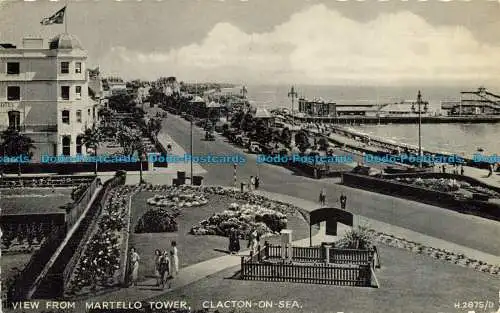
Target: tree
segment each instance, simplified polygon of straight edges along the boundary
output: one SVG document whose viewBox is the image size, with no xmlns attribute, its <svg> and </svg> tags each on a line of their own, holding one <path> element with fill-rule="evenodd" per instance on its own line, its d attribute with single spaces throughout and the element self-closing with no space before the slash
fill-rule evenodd
<svg viewBox="0 0 500 313">
<path fill-rule="evenodd" d="M 148 131 L 149 133 L 155 135 L 153 136 L 157 136 L 160 131 L 162 127 L 162 120 L 159 118 L 151 118 L 148 123 L 147 126 Z"/>
<path fill-rule="evenodd" d="M 21 175 L 21 156 L 26 156 L 31 159 L 33 155 L 31 150 L 35 149 L 34 142 L 31 138 L 21 133 L 13 128 L 9 128 L 2 132 L 1 136 L 0 155 L 4 156 L 13 157 L 18 157 L 18 174 Z"/>
<path fill-rule="evenodd" d="M 91 128 L 87 129 L 86 129 L 82 137 L 82 144 L 86 146 L 88 148 L 93 148 L 94 150 L 94 156 L 96 157 L 95 164 L 95 174 L 97 174 L 98 167 L 97 156 L 98 147 L 102 139 L 102 135 L 98 128 Z"/>
<path fill-rule="evenodd" d="M 136 106 L 136 104 L 131 95 L 127 94 L 117 94 L 119 95 L 114 95 L 109 98 L 109 108 L 118 112 L 131 113 L 133 112 Z"/>
<path fill-rule="evenodd" d="M 286 127 L 282 129 L 281 134 L 281 139 L 282 143 L 286 145 L 286 146 L 290 146 L 292 137 L 291 130 L 290 132 L 289 128 Z"/>
<path fill-rule="evenodd" d="M 231 127 L 239 129 L 241 125 L 244 115 L 245 115 L 243 111 L 239 110 L 241 111 L 236 112 L 232 117 L 231 122 Z"/>
<path fill-rule="evenodd" d="M 99 118 L 103 120 L 104 122 L 104 126 L 107 126 L 109 122 L 112 115 L 112 113 L 108 108 L 104 107 L 103 107 L 99 109 L 98 114 Z"/>
<path fill-rule="evenodd" d="M 250 113 L 246 113 L 243 118 L 242 122 L 241 127 L 244 131 L 249 131 L 254 129 L 256 121 L 255 121 Z"/>
<path fill-rule="evenodd" d="M 328 140 L 324 137 L 322 137 L 318 140 L 319 150 L 326 151 L 328 150 L 329 144 Z"/>
<path fill-rule="evenodd" d="M 130 143 L 131 155 L 133 155 L 136 151 L 137 153 L 139 158 L 140 166 L 140 182 L 138 183 L 142 184 L 144 182 L 143 177 L 142 163 L 143 159 L 143 155 L 145 154 L 146 150 L 144 143 L 142 139 L 142 136 L 136 132 L 131 134 L 133 135 L 130 138 Z"/>
<path fill-rule="evenodd" d="M 309 139 L 306 132 L 304 130 L 300 130 L 295 136 L 295 143 L 299 150 L 299 151 L 303 153 L 304 152 L 311 146 L 309 142 Z"/>
</svg>

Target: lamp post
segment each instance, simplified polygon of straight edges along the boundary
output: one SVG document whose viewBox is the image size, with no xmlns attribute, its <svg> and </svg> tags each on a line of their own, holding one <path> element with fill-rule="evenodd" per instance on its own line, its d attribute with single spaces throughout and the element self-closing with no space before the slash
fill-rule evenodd
<svg viewBox="0 0 500 313">
<path fill-rule="evenodd" d="M 421 122 L 422 124 L 421 115 L 421 93 L 419 89 L 417 98 L 418 110 L 418 114 L 419 118 L 418 127 L 419 147 L 418 153 L 419 157 L 419 167 L 422 168 L 422 146 L 421 127 Z"/>
<path fill-rule="evenodd" d="M 291 89 L 288 94 L 288 97 L 291 97 L 292 101 L 291 111 L 292 119 L 294 116 L 294 99 L 298 97 L 298 95 L 296 91 L 295 90 L 294 86 L 292 86 Z"/>
<path fill-rule="evenodd" d="M 193 185 L 193 115 L 191 115 L 190 122 L 190 153 L 191 155 L 190 160 L 190 177 L 191 185 Z"/>
</svg>

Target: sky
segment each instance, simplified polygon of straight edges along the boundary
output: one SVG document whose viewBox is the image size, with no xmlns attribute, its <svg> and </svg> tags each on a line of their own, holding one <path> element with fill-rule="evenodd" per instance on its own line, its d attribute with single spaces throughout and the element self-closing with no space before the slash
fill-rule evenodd
<svg viewBox="0 0 500 313">
<path fill-rule="evenodd" d="M 173 0 L 113 1 L 69 0 L 66 18 L 68 32 L 77 36 L 88 53 L 90 66 L 98 66 L 105 75 L 116 75 L 126 78 L 155 79 L 161 76 L 176 76 L 183 81 L 219 81 L 243 84 L 389 85 L 440 85 L 461 84 L 484 85 L 500 87 L 500 2 L 484 0 L 424 1 L 383 1 L 245 0 Z M 0 0 L 0 42 L 20 43 L 23 36 L 35 36 L 50 37 L 65 31 L 63 25 L 41 26 L 39 20 L 52 14 L 65 5 L 64 1 L 37 0 L 29 2 L 14 0 Z"/>
</svg>

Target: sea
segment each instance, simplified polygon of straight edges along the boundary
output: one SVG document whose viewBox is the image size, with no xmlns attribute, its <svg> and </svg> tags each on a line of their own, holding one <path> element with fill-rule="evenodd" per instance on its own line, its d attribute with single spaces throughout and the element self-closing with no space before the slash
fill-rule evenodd
<svg viewBox="0 0 500 313">
<path fill-rule="evenodd" d="M 378 87 L 358 86 L 319 86 L 297 85 L 293 87 L 299 97 L 310 99 L 317 98 L 343 104 L 360 104 L 393 103 L 405 100 L 416 100 L 419 89 L 423 100 L 429 102 L 429 109 L 440 114 L 440 101 L 459 101 L 461 91 L 475 91 L 479 86 L 455 86 L 451 87 L 419 86 L 392 87 L 382 86 Z M 464 123 L 460 124 L 422 124 L 422 145 L 424 149 L 437 152 L 448 152 L 468 156 L 477 153 L 478 149 L 484 150 L 480 153 L 489 155 L 500 154 L 500 146 L 499 142 L 500 124 L 479 124 Z M 269 109 L 278 108 L 291 108 L 292 102 L 288 94 L 292 86 L 280 85 L 255 85 L 253 86 L 246 86 L 248 98 L 253 105 Z M 418 124 L 408 124 L 370 125 L 366 124 L 349 126 L 359 131 L 369 134 L 390 139 L 397 142 L 418 145 Z M 500 93 L 500 87 L 495 88 L 484 86 L 491 92 L 496 94 Z M 293 107 L 298 110 L 297 99 Z"/>
</svg>

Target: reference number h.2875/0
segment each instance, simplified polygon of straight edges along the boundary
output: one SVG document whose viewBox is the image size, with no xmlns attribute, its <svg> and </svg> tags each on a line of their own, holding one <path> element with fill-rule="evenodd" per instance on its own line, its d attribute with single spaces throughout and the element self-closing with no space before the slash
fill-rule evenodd
<svg viewBox="0 0 500 313">
<path fill-rule="evenodd" d="M 459 309 L 481 309 L 485 310 L 486 309 L 493 309 L 494 307 L 494 303 L 493 301 L 485 300 L 481 301 L 477 300 L 472 300 L 474 301 L 459 301 L 455 302 L 454 307 L 454 308 Z"/>
</svg>

